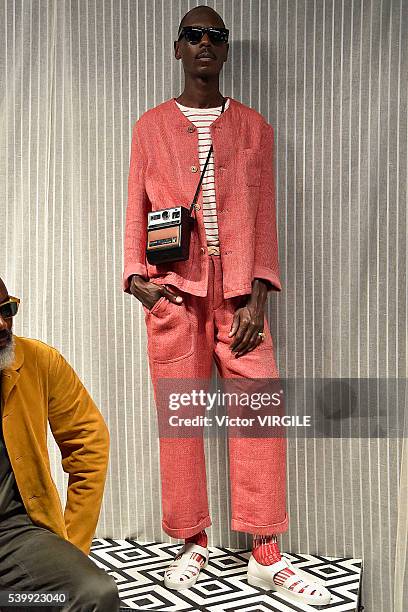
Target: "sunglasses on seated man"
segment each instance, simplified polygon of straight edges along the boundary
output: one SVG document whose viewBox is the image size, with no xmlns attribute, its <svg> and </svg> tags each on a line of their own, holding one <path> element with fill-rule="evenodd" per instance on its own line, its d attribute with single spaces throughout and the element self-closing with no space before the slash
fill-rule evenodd
<svg viewBox="0 0 408 612">
<path fill-rule="evenodd" d="M 210 39 L 213 44 L 219 44 L 224 42 L 228 42 L 229 30 L 225 28 L 208 27 L 194 26 L 186 26 L 181 29 L 178 39 L 178 42 L 183 36 L 190 44 L 195 44 L 199 43 L 205 34 L 207 33 Z"/>
<path fill-rule="evenodd" d="M 8 319 L 13 317 L 17 314 L 19 305 L 20 303 L 20 299 L 15 297 L 10 296 L 7 301 L 0 303 L 0 316 L 4 319 Z"/>
</svg>

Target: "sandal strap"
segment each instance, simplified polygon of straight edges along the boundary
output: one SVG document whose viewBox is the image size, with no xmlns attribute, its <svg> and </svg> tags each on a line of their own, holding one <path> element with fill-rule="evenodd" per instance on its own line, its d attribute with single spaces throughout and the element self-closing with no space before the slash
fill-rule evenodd
<svg viewBox="0 0 408 612">
<path fill-rule="evenodd" d="M 177 554 L 176 556 L 182 555 L 181 557 L 172 561 L 170 565 L 165 572 L 168 574 L 172 573 L 175 571 L 180 572 L 189 571 L 188 566 L 196 568 L 200 570 L 202 569 L 203 564 L 193 557 L 192 558 L 193 553 L 197 553 L 201 555 L 205 558 L 205 562 L 207 561 L 209 554 L 208 549 L 193 543 L 186 543 L 183 547 Z"/>
<path fill-rule="evenodd" d="M 288 566 L 286 560 L 285 561 L 282 557 L 280 560 L 270 565 L 268 565 L 268 569 L 269 567 L 273 573 L 274 574 L 275 574 L 284 569 L 287 569 Z"/>
<path fill-rule="evenodd" d="M 189 542 L 184 545 L 183 550 L 184 548 L 184 553 L 182 554 L 189 553 L 197 553 L 204 557 L 207 562 L 209 555 L 209 549 L 199 545 L 192 542 Z"/>
<path fill-rule="evenodd" d="M 321 595 L 321 589 L 317 583 L 309 583 L 307 587 L 304 592 L 308 595 L 311 595 L 313 591 L 317 591 L 315 592 Z"/>
<path fill-rule="evenodd" d="M 202 563 L 201 563 L 196 559 L 191 559 L 191 558 L 187 560 L 187 563 L 184 568 L 185 571 L 189 571 L 189 568 L 195 568 L 199 570 L 203 569 L 202 568 Z"/>
<path fill-rule="evenodd" d="M 198 570 L 202 569 L 202 565 L 197 562 L 196 560 L 192 559 L 187 559 L 185 563 L 179 563 L 171 565 L 167 568 L 165 573 L 168 575 L 176 573 L 183 573 L 188 572 L 196 568 Z"/>
<path fill-rule="evenodd" d="M 299 589 L 304 588 L 305 588 L 307 583 L 299 576 L 295 574 L 296 575 L 291 575 L 286 579 L 282 585 L 285 588 L 289 589 L 294 592 L 298 592 Z M 291 588 L 295 583 L 300 583 L 300 584 Z"/>
<path fill-rule="evenodd" d="M 297 583 L 296 585 L 289 589 L 289 590 L 295 593 L 300 593 L 303 589 L 303 594 L 309 586 L 309 584 L 305 582 L 305 581 L 298 577 L 296 578 L 298 578 Z"/>
<path fill-rule="evenodd" d="M 296 574 L 288 577 L 285 581 L 282 586 L 295 593 L 299 593 L 303 588 L 303 594 L 307 595 L 311 595 L 313 591 L 320 593 L 319 585 L 316 583 L 307 581 L 298 575 Z"/>
</svg>

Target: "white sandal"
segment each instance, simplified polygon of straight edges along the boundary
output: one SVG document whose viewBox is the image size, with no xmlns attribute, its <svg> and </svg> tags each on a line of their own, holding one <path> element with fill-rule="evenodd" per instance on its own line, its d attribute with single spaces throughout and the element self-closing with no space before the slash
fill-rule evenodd
<svg viewBox="0 0 408 612">
<path fill-rule="evenodd" d="M 209 553 L 208 549 L 197 544 L 191 542 L 184 545 L 164 573 L 164 586 L 173 590 L 180 590 L 188 588 L 194 585 L 198 578 L 200 572 L 208 563 Z M 205 563 L 201 564 L 197 559 L 193 558 L 193 553 L 197 553 L 201 555 L 205 558 Z"/>
<path fill-rule="evenodd" d="M 306 603 L 310 605 L 325 605 L 330 603 L 331 597 L 330 593 L 324 586 L 319 583 L 310 581 L 301 577 L 300 573 L 296 574 L 296 567 L 292 566 L 288 560 L 282 557 L 280 561 L 270 565 L 263 565 L 257 562 L 251 553 L 248 565 L 247 580 L 249 585 L 259 587 L 268 590 L 276 591 L 292 601 Z M 295 574 L 288 577 L 282 585 L 277 585 L 272 578 L 280 571 L 287 568 L 291 569 Z M 292 588 L 289 588 L 296 583 L 298 583 Z M 298 592 L 303 588 L 303 592 Z"/>
</svg>

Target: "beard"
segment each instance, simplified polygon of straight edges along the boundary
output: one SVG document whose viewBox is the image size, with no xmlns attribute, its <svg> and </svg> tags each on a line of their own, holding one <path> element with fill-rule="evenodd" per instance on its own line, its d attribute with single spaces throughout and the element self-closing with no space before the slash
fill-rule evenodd
<svg viewBox="0 0 408 612">
<path fill-rule="evenodd" d="M 6 346 L 0 350 L 0 373 L 4 369 L 12 365 L 14 361 L 15 357 L 15 341 L 12 332 L 10 332 L 10 340 Z"/>
</svg>

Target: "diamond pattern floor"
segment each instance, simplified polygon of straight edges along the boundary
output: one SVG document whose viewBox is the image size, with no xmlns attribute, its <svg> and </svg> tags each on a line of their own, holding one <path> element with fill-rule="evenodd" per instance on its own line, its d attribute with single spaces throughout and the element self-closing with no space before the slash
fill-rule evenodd
<svg viewBox="0 0 408 612">
<path fill-rule="evenodd" d="M 201 571 L 198 581 L 192 588 L 176 592 L 164 588 L 162 580 L 164 571 L 180 547 L 180 544 L 156 543 L 142 544 L 129 540 L 94 539 L 90 556 L 97 565 L 103 568 L 115 578 L 120 594 L 123 610 L 129 610 L 167 612 L 190 612 L 194 611 L 213 612 L 313 612 L 317 610 L 327 610 L 335 612 L 356 612 L 358 607 L 362 573 L 362 559 L 330 558 L 318 556 L 283 553 L 296 566 L 309 573 L 312 580 L 323 584 L 330 590 L 332 597 L 330 605 L 317 607 L 291 602 L 275 592 L 267 591 L 248 585 L 246 578 L 246 569 L 250 551 L 231 550 L 218 547 L 210 547 L 210 557 L 208 566 Z"/>
</svg>

